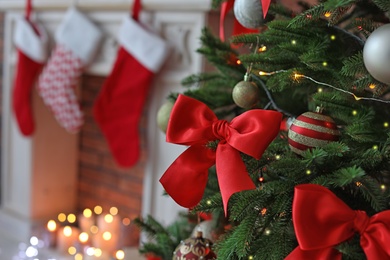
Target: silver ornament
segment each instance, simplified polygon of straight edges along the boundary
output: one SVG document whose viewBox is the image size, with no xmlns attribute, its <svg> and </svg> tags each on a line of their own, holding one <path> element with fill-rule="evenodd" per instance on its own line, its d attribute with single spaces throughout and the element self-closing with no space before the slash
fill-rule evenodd
<svg viewBox="0 0 390 260">
<path fill-rule="evenodd" d="M 235 17 L 239 23 L 243 26 L 247 28 L 255 29 L 259 27 L 264 24 L 264 22 L 261 1 L 259 0 L 235 0 L 234 5 L 234 13 Z"/>
<path fill-rule="evenodd" d="M 380 27 L 373 32 L 368 38 L 365 43 L 363 51 L 363 58 L 364 64 L 367 70 L 371 75 L 375 79 L 386 84 L 390 85 L 390 24 L 387 24 Z"/>
</svg>

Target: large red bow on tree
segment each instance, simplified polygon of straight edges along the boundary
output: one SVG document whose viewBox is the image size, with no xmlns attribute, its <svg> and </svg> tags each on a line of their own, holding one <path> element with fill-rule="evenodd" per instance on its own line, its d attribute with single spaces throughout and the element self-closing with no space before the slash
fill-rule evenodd
<svg viewBox="0 0 390 260">
<path fill-rule="evenodd" d="M 278 133 L 282 117 L 281 113 L 275 111 L 258 109 L 250 110 L 233 119 L 230 123 L 225 120 L 219 120 L 213 112 L 202 102 L 180 94 L 171 112 L 166 135 L 167 142 L 191 146 L 177 158 L 166 171 L 160 180 L 166 191 L 179 205 L 189 208 L 196 206 L 202 198 L 207 181 L 209 168 L 215 164 L 225 212 L 227 212 L 227 204 L 231 195 L 237 192 L 256 188 L 253 182 L 247 173 L 245 165 L 241 159 L 240 152 L 247 154 L 259 160 L 265 150 Z M 206 147 L 208 142 L 220 140 L 215 151 Z"/>
<path fill-rule="evenodd" d="M 390 210 L 383 211 L 371 217 L 367 216 L 366 212 L 357 210 L 350 209 L 347 205 L 328 189 L 319 185 L 311 184 L 303 184 L 295 187 L 295 191 L 292 214 L 294 227 L 299 246 L 291 253 L 287 256 L 286 260 L 297 260 L 328 259 L 337 260 L 342 258 L 342 254 L 333 247 L 353 237 L 355 233 L 360 233 L 360 244 L 365 253 L 368 260 L 390 259 Z"/>
</svg>

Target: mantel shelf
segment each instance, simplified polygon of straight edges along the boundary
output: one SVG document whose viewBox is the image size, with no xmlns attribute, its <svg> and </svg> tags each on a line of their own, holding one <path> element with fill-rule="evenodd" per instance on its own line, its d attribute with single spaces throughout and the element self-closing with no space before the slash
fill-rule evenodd
<svg viewBox="0 0 390 260">
<path fill-rule="evenodd" d="M 104 0 L 34 0 L 33 5 L 34 9 L 39 11 L 46 10 L 63 10 L 74 4 L 75 5 L 82 10 L 87 11 L 122 11 L 128 9 L 134 1 L 130 0 L 112 0 L 108 1 Z M 142 2 L 143 10 L 150 11 L 200 11 L 207 12 L 211 10 L 211 0 L 145 0 Z M 25 0 L 0 0 L 0 10 L 9 11 L 22 10 L 25 6 Z"/>
</svg>

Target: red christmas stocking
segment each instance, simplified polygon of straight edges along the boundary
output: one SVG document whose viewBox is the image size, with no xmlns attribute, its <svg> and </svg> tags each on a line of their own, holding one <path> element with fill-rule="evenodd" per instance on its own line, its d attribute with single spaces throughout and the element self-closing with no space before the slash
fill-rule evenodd
<svg viewBox="0 0 390 260">
<path fill-rule="evenodd" d="M 31 95 L 34 84 L 38 76 L 42 69 L 47 58 L 47 48 L 48 38 L 44 29 L 38 23 L 33 23 L 25 18 L 21 18 L 17 22 L 14 38 L 14 43 L 17 49 L 18 57 L 16 72 L 12 96 L 12 105 L 15 117 L 21 133 L 26 136 L 30 136 L 34 132 L 35 126 L 31 104 Z"/>
<path fill-rule="evenodd" d="M 118 164 L 123 167 L 129 167 L 133 165 L 137 162 L 139 155 L 139 142 L 138 125 L 143 108 L 148 92 L 149 86 L 154 75 L 161 67 L 167 55 L 167 46 L 165 42 L 156 35 L 148 31 L 137 22 L 129 17 L 123 23 L 119 32 L 119 40 L 120 46 L 114 66 L 112 71 L 105 82 L 96 100 L 93 108 L 94 118 L 101 129 L 107 141 L 114 158 Z"/>
<path fill-rule="evenodd" d="M 102 36 L 100 29 L 95 25 L 85 16 L 80 12 L 74 8 L 70 8 L 67 12 L 55 35 L 56 45 L 49 60 L 42 73 L 39 79 L 38 86 L 38 90 L 44 102 L 52 111 L 59 124 L 69 132 L 77 132 L 83 123 L 83 115 L 75 93 L 75 87 L 80 76 L 83 70 L 91 61 L 96 51 Z"/>
</svg>

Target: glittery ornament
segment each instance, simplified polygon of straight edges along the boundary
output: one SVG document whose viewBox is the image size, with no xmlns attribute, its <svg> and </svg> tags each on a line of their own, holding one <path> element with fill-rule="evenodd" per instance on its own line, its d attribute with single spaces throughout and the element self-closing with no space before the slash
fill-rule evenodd
<svg viewBox="0 0 390 260">
<path fill-rule="evenodd" d="M 195 237 L 189 238 L 181 242 L 174 251 L 172 260 L 208 260 L 217 259 L 215 253 L 211 250 L 212 242 L 207 239 L 202 237 L 202 232 L 198 231 Z"/>
<path fill-rule="evenodd" d="M 258 101 L 260 92 L 258 88 L 254 82 L 249 81 L 247 74 L 244 79 L 244 81 L 241 81 L 235 85 L 232 92 L 232 96 L 233 100 L 237 106 L 248 109 L 253 107 Z"/>
<path fill-rule="evenodd" d="M 166 132 L 168 123 L 170 116 L 170 114 L 174 104 L 172 101 L 167 101 L 167 102 L 163 104 L 160 108 L 157 113 L 157 125 L 161 131 Z"/>
<path fill-rule="evenodd" d="M 377 80 L 386 84 L 390 85 L 390 43 L 390 23 L 382 26 L 377 29 L 369 36 L 364 45 L 363 54 L 363 58 L 364 64 L 368 72 Z"/>
<path fill-rule="evenodd" d="M 333 141 L 337 141 L 339 139 L 340 133 L 335 123 L 331 117 L 322 114 L 317 112 L 305 112 L 294 120 L 288 131 L 289 145 L 292 151 L 296 153 L 301 155 L 305 150 L 317 147 L 321 147 Z"/>
<path fill-rule="evenodd" d="M 255 29 L 259 27 L 264 24 L 262 5 L 260 0 L 235 0 L 234 5 L 234 13 L 235 17 L 240 24 L 246 28 Z"/>
</svg>

